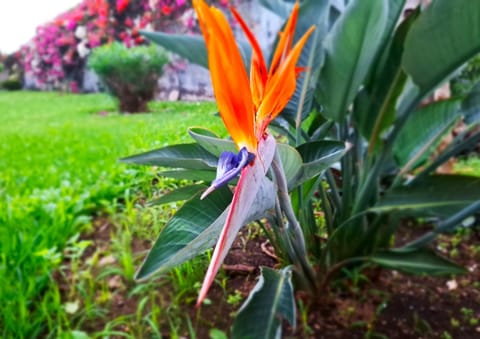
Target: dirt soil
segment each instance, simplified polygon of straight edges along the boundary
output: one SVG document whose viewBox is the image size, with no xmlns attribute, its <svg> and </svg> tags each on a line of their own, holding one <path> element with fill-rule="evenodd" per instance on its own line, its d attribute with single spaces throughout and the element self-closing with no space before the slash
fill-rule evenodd
<svg viewBox="0 0 480 339">
<path fill-rule="evenodd" d="M 444 278 L 409 276 L 397 272 L 372 268 L 362 273 L 356 283 L 349 280 L 338 282 L 324 295 L 316 299 L 297 292 L 297 299 L 301 301 L 307 313 L 298 308 L 297 328 L 294 330 L 285 325 L 284 338 L 445 338 L 471 339 L 480 338 L 480 236 L 477 230 L 459 242 L 452 241 L 452 237 L 443 236 L 434 244 L 442 253 L 468 269 L 468 273 L 462 276 Z M 240 234 L 225 260 L 223 269 L 227 277 L 227 294 L 240 293 L 244 299 L 255 284 L 261 266 L 276 267 L 278 263 L 273 254 L 273 250 L 263 236 L 250 237 Z M 191 319 L 196 319 L 195 330 L 199 339 L 208 338 L 210 329 L 215 328 L 228 332 L 237 308 L 226 302 L 225 292 L 215 283 L 208 296 L 212 303 L 197 310 L 193 304 L 184 306 Z M 96 323 L 90 323 L 84 330 L 89 332 L 103 329 L 105 322 L 123 315 L 135 314 L 139 300 L 128 296 L 128 285 L 119 277 L 112 276 L 108 283 L 115 296 L 106 316 Z M 94 242 L 84 255 L 89 256 L 98 248 L 108 246 L 112 225 L 102 217 L 94 223 L 96 230 L 87 237 Z M 149 242 L 136 239 L 132 244 L 133 253 L 143 253 L 151 246 Z M 57 280 L 67 294 L 68 272 L 67 277 L 58 275 Z M 159 302 L 169 302 L 161 294 L 169 289 L 168 285 L 162 285 L 159 289 Z M 412 234 L 410 230 L 405 228 L 399 241 L 407 240 Z M 168 338 L 168 326 L 164 334 Z"/>
</svg>

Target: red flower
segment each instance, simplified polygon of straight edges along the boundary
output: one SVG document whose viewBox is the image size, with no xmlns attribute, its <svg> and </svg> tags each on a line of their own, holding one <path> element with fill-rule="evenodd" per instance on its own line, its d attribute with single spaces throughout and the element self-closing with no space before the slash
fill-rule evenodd
<svg viewBox="0 0 480 339">
<path fill-rule="evenodd" d="M 117 0 L 116 3 L 116 9 L 118 13 L 122 13 L 128 6 L 130 1 L 128 0 Z"/>
<path fill-rule="evenodd" d="M 164 15 L 168 15 L 167 16 L 171 14 L 173 10 L 171 6 L 166 5 L 162 5 L 161 11 Z"/>
</svg>

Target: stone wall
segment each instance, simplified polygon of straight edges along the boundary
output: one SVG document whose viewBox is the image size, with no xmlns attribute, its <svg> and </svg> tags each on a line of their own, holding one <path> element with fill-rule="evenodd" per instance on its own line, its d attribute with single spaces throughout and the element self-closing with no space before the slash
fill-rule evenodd
<svg viewBox="0 0 480 339">
<path fill-rule="evenodd" d="M 167 66 L 162 77 L 159 81 L 159 91 L 156 99 L 163 100 L 173 101 L 180 100 L 208 100 L 213 99 L 213 93 L 211 85 L 210 76 L 208 70 L 200 66 L 188 62 L 178 57 L 173 55 L 171 64 Z M 270 51 L 274 42 L 277 33 L 283 22 L 279 17 L 259 5 L 258 0 L 249 0 L 242 3 L 238 9 L 241 14 L 258 39 L 264 51 Z M 98 79 L 95 74 L 88 70 L 85 71 L 82 86 L 82 90 L 88 92 L 94 92 L 99 90 Z M 238 25 L 233 28 L 238 39 L 245 39 L 243 33 Z M 265 57 L 269 57 L 267 53 Z"/>
</svg>

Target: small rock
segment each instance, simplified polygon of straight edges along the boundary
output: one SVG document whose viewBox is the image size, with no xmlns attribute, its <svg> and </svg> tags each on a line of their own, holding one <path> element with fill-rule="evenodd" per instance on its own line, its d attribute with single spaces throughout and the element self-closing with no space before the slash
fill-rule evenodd
<svg viewBox="0 0 480 339">
<path fill-rule="evenodd" d="M 80 305 L 78 300 L 71 302 L 66 302 L 63 306 L 64 309 L 66 313 L 71 314 L 75 314 L 78 310 Z"/>
<path fill-rule="evenodd" d="M 98 265 L 101 267 L 113 264 L 117 261 L 113 255 L 109 255 L 100 259 Z"/>
<path fill-rule="evenodd" d="M 448 290 L 452 291 L 458 288 L 458 282 L 457 284 L 456 280 L 450 280 L 446 283 Z"/>
<path fill-rule="evenodd" d="M 122 280 L 120 276 L 119 275 L 115 275 L 117 276 L 113 276 L 110 280 L 109 278 L 108 285 L 108 287 L 112 290 L 114 290 L 120 288 L 122 285 Z"/>
<path fill-rule="evenodd" d="M 168 95 L 168 101 L 178 101 L 179 97 L 180 97 L 180 93 L 179 90 L 172 90 Z"/>
</svg>

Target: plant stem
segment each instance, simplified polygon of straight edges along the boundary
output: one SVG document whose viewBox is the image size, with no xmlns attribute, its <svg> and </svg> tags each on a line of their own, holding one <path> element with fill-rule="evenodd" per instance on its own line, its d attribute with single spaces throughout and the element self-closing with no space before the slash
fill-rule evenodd
<svg viewBox="0 0 480 339">
<path fill-rule="evenodd" d="M 319 187 L 322 203 L 322 207 L 325 214 L 325 219 L 327 230 L 328 236 L 331 236 L 333 232 L 334 228 L 333 221 L 333 214 L 330 202 L 329 201 L 322 184 L 320 182 Z"/>
<path fill-rule="evenodd" d="M 337 212 L 337 214 L 339 210 L 341 212 L 342 204 L 339 192 L 338 193 L 338 188 L 336 184 L 335 179 L 332 173 L 330 168 L 326 170 L 326 174 L 325 176 L 330 189 L 332 192 L 331 196 Z"/>
<path fill-rule="evenodd" d="M 291 227 L 299 244 L 302 248 L 302 252 L 306 252 L 305 245 L 305 241 L 301 227 L 297 219 L 293 210 L 288 190 L 286 179 L 284 173 L 283 167 L 280 159 L 279 154 L 276 149 L 272 164 L 272 168 L 277 186 L 277 192 L 281 208 L 286 217 L 288 221 L 288 227 Z"/>
<path fill-rule="evenodd" d="M 380 135 L 382 125 L 384 118 L 388 111 L 388 108 L 391 107 L 391 100 L 395 100 L 396 98 L 395 94 L 397 90 L 398 85 L 405 81 L 405 76 L 404 72 L 400 69 L 396 74 L 393 83 L 390 87 L 386 97 L 382 105 L 379 113 L 375 122 L 374 128 L 369 141 L 368 152 L 369 155 L 372 155 L 375 148 L 375 145 Z"/>
<path fill-rule="evenodd" d="M 409 101 L 403 109 L 399 112 L 399 116 L 393 129 L 387 139 L 383 149 L 378 158 L 373 164 L 364 182 L 359 187 L 352 214 L 356 214 L 363 210 L 370 204 L 374 194 L 376 194 L 378 185 L 377 181 L 379 180 L 380 173 L 388 158 L 392 151 L 396 138 L 413 110 L 417 107 L 424 95 L 425 94 L 417 94 L 414 98 Z"/>
<path fill-rule="evenodd" d="M 290 254 L 302 270 L 306 279 L 309 283 L 309 286 L 312 291 L 316 291 L 316 276 L 314 271 L 308 260 L 305 241 L 302 229 L 294 213 L 288 191 L 287 183 L 279 154 L 277 150 L 276 151 L 271 166 L 274 176 L 275 182 L 277 186 L 277 206 L 276 211 L 278 220 L 282 218 L 282 211 L 288 222 L 286 226 L 287 235 L 285 240 L 287 241 L 288 252 L 294 251 Z M 279 220 L 280 221 L 283 225 L 283 221 Z"/>
<path fill-rule="evenodd" d="M 349 258 L 341 261 L 335 264 L 331 267 L 329 268 L 325 274 L 324 278 L 323 278 L 319 288 L 321 292 L 322 291 L 325 290 L 328 285 L 330 280 L 334 274 L 335 274 L 346 265 L 359 262 L 365 261 L 369 258 L 365 257 L 355 257 L 353 258 Z"/>
</svg>

